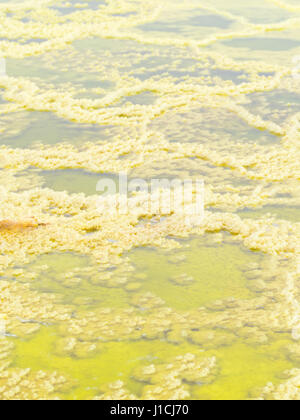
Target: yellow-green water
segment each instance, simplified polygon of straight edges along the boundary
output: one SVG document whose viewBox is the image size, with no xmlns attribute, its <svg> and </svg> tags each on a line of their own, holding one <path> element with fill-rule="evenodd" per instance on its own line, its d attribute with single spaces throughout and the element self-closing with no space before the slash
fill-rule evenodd
<svg viewBox="0 0 300 420">
<path fill-rule="evenodd" d="M 44 328 L 34 339 L 27 342 L 21 342 L 16 349 L 15 360 L 16 365 L 24 368 L 29 365 L 36 369 L 61 371 L 73 378 L 74 382 L 71 392 L 64 393 L 62 397 L 68 399 L 87 399 L 96 395 L 104 384 L 118 380 L 123 380 L 131 391 L 138 395 L 140 391 L 140 384 L 131 379 L 132 370 L 137 366 L 148 364 L 157 361 L 163 361 L 187 352 L 199 353 L 199 348 L 190 344 L 177 346 L 161 341 L 153 341 L 112 343 L 108 345 L 103 345 L 103 349 L 93 358 L 82 360 L 66 357 L 56 357 L 54 350 L 57 337 L 52 329 L 48 327 L 47 332 Z M 249 389 L 254 390 L 265 385 L 266 379 L 279 383 L 278 375 L 286 369 L 292 368 L 293 364 L 285 359 L 281 352 L 281 348 L 289 342 L 288 338 L 284 338 L 260 349 L 248 346 L 239 341 L 230 347 L 208 351 L 207 354 L 216 356 L 221 362 L 221 372 L 213 384 L 193 387 L 193 399 L 222 399 L 230 400 L 245 399 L 249 397 Z"/>
<path fill-rule="evenodd" d="M 198 386 L 193 384 L 191 399 L 243 399 L 258 395 L 256 389 L 265 385 L 266 380 L 276 383 L 280 383 L 278 376 L 281 372 L 295 366 L 286 356 L 283 350 L 291 341 L 289 334 L 278 333 L 273 335 L 269 343 L 262 345 L 245 343 L 243 338 L 236 336 L 233 342 L 228 345 L 215 345 L 208 342 L 200 346 L 190 341 L 179 343 L 169 342 L 167 338 L 120 341 L 103 342 L 97 352 L 90 356 L 75 356 L 59 348 L 62 333 L 54 325 L 42 326 L 40 331 L 31 337 L 19 339 L 15 337 L 10 339 L 16 346 L 12 356 L 14 366 L 22 368 L 30 367 L 35 370 L 58 371 L 70 378 L 69 387 L 59 395 L 65 399 L 88 399 L 96 396 L 105 384 L 121 380 L 125 382 L 127 388 L 137 396 L 141 395 L 141 385 L 131 377 L 134 368 L 152 363 L 161 363 L 181 354 L 191 353 L 201 355 L 204 346 L 206 356 L 216 356 L 219 363 L 219 371 L 214 383 Z M 131 280 L 140 284 L 139 292 L 150 292 L 163 299 L 168 307 L 181 311 L 188 311 L 226 298 L 245 299 L 253 299 L 257 295 L 249 287 L 243 268 L 248 264 L 260 262 L 263 258 L 260 254 L 255 255 L 236 245 L 225 244 L 207 246 L 210 238 L 206 237 L 200 240 L 193 238 L 183 241 L 183 248 L 178 251 L 159 252 L 154 249 L 138 249 L 132 252 L 128 256 L 135 269 L 132 273 Z M 67 304 L 75 304 L 76 312 L 83 314 L 96 308 L 130 308 L 134 291 L 119 287 L 107 288 L 95 283 L 91 277 L 79 274 L 74 283 L 63 280 L 66 273 L 85 267 L 91 263 L 89 259 L 71 254 L 65 255 L 54 254 L 40 258 L 26 270 L 33 273 L 36 267 L 47 266 L 46 270 L 31 283 L 31 289 L 45 293 L 53 292 L 57 294 L 57 300 Z M 170 279 L 183 273 L 193 277 L 195 281 L 189 286 L 176 285 Z"/>
<path fill-rule="evenodd" d="M 9 378 L 28 368 L 33 372 L 58 373 L 66 378 L 65 386 L 42 393 L 38 398 L 89 399 L 103 396 L 112 382 L 123 381 L 122 387 L 136 398 L 143 398 L 150 383 L 158 385 L 154 377 L 145 382 L 137 379 L 136 369 L 153 364 L 162 370 L 177 357 L 192 353 L 199 360 L 215 357 L 216 366 L 207 381 L 181 379 L 180 388 L 185 387 L 192 399 L 300 398 L 285 388 L 281 395 L 261 390 L 270 382 L 276 387 L 287 379 L 283 371 L 300 368 L 296 349 L 292 358 L 290 346 L 298 342 L 293 330 L 300 322 L 298 284 L 300 179 L 299 166 L 300 88 L 298 71 L 300 10 L 297 2 L 212 0 L 203 4 L 196 1 L 89 1 L 82 3 L 45 0 L 37 3 L 22 1 L 0 1 L 0 58 L 5 56 L 6 74 L 0 74 L 0 161 L 1 197 L 0 220 L 36 220 L 40 225 L 36 231 L 7 232 L 0 226 L 1 283 L 16 299 L 0 301 L 0 321 L 4 317 L 6 324 L 2 339 L 14 346 L 3 358 L 7 375 L 0 376 L 0 385 L 7 388 L 0 398 L 7 399 L 13 389 L 15 398 L 25 398 L 26 384 L 17 388 Z M 118 184 L 119 172 L 127 172 L 130 178 L 202 178 L 206 186 L 207 226 L 197 229 L 184 228 L 184 220 L 138 211 L 133 215 L 110 219 L 111 208 L 108 204 L 103 215 L 95 208 L 96 185 L 99 180 L 108 179 Z M 175 398 L 162 373 L 162 397 Z M 74 348 L 69 347 L 71 339 L 77 341 Z M 116 395 L 109 389 L 108 398 Z"/>
</svg>

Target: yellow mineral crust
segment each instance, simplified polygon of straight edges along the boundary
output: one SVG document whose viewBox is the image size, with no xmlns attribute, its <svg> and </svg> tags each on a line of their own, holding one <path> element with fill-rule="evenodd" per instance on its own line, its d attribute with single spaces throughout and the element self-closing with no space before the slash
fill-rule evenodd
<svg viewBox="0 0 300 420">
<path fill-rule="evenodd" d="M 76 11 L 63 16 L 51 9 L 51 3 L 40 1 L 34 6 L 29 2 L 24 4 L 11 6 L 7 3 L 2 3 L 0 8 L 2 29 L 2 35 L 9 39 L 21 39 L 26 40 L 35 38 L 44 39 L 44 43 L 38 43 L 21 44 L 1 41 L 0 50 L 8 56 L 23 57 L 27 55 L 39 54 L 52 49 L 59 49 L 76 40 L 96 36 L 100 36 L 104 38 L 133 39 L 143 43 L 184 47 L 188 46 L 197 47 L 202 47 L 210 45 L 220 40 L 229 39 L 237 37 L 248 37 L 273 31 L 279 31 L 297 27 L 300 19 L 294 18 L 283 20 L 279 23 L 259 24 L 250 23 L 244 18 L 239 18 L 231 14 L 212 8 L 210 10 L 234 20 L 241 25 L 239 30 L 228 30 L 220 31 L 201 40 L 188 38 L 144 35 L 137 31 L 132 31 L 136 26 L 154 21 L 166 11 L 169 4 L 163 5 L 156 0 L 151 0 L 146 3 L 140 0 L 134 3 L 123 0 L 109 2 L 105 5 L 99 6 L 98 10 L 90 10 Z M 184 6 L 177 2 L 173 2 L 173 10 L 180 13 L 182 8 L 189 10 L 191 6 Z M 29 22 L 25 22 L 19 19 L 27 15 L 31 18 Z M 130 13 L 134 15 L 124 17 L 119 15 L 123 13 Z M 14 13 L 10 17 L 8 13 Z"/>
<path fill-rule="evenodd" d="M 293 370 L 285 372 L 286 380 L 279 385 L 275 385 L 272 383 L 268 383 L 263 389 L 260 396 L 259 400 L 292 400 L 296 401 L 300 400 L 300 390 L 299 392 L 300 384 L 300 369 L 293 369 Z"/>
<path fill-rule="evenodd" d="M 37 332 L 42 324 L 46 322 L 55 322 L 65 320 L 69 311 L 66 307 L 60 307 L 55 302 L 55 297 L 48 294 L 43 296 L 29 290 L 27 286 L 1 280 L 0 285 L 0 318 L 5 324 L 5 335 L 10 335 L 21 338 L 31 335 Z M 14 346 L 12 341 L 0 334 L 0 400 L 43 400 L 48 399 L 50 400 L 59 398 L 57 392 L 61 391 L 67 387 L 67 380 L 60 374 L 56 372 L 51 373 L 40 371 L 36 372 L 30 369 L 21 369 L 11 366 L 11 357 Z"/>
<path fill-rule="evenodd" d="M 98 396 L 94 397 L 94 400 L 98 401 L 105 400 L 137 400 L 138 398 L 137 396 L 131 393 L 125 387 L 125 386 L 124 382 L 119 380 L 113 383 L 107 385 L 105 389 L 103 389 L 101 394 Z"/>
<path fill-rule="evenodd" d="M 36 327 L 42 325 L 42 323 L 65 320 L 70 314 L 71 308 L 61 305 L 56 304 L 54 295 L 47 294 L 41 295 L 30 290 L 27 284 L 22 285 L 18 283 L 1 280 L 0 285 L 1 294 L 0 307 L 0 314 L 5 317 L 5 328 L 7 333 L 15 334 L 16 330 L 18 329 L 22 335 L 26 335 L 27 332 L 32 333 L 32 328 L 35 332 Z"/>
<path fill-rule="evenodd" d="M 50 374 L 42 371 L 37 372 L 33 372 L 29 369 L 21 369 L 11 368 L 7 369 L 5 365 L 1 363 L 0 368 L 0 396 L 1 400 L 52 400 L 59 399 L 57 393 L 63 389 L 67 380 L 56 372 Z"/>
<path fill-rule="evenodd" d="M 26 231 L 30 229 L 35 229 L 39 227 L 41 225 L 37 222 L 29 221 L 17 221 L 7 220 L 3 220 L 1 221 L 0 222 L 0 232 L 22 232 Z"/>
<path fill-rule="evenodd" d="M 273 77 L 265 78 L 253 77 L 253 81 L 249 81 L 238 85 L 218 79 L 219 84 L 215 86 L 207 86 L 207 80 L 197 77 L 197 85 L 182 81 L 178 83 L 172 77 L 166 77 L 159 81 L 151 79 L 143 82 L 135 80 L 124 81 L 129 87 L 124 87 L 106 95 L 102 99 L 74 98 L 74 93 L 71 89 L 66 90 L 44 89 L 35 82 L 22 78 L 4 77 L 0 78 L 0 86 L 5 89 L 4 99 L 14 103 L 22 109 L 53 112 L 61 117 L 82 123 L 107 125 L 112 124 L 130 125 L 146 124 L 156 117 L 170 110 L 179 108 L 188 109 L 196 103 L 203 107 L 217 107 L 224 108 L 237 115 L 251 126 L 260 129 L 265 129 L 278 135 L 285 135 L 285 129 L 270 121 L 264 121 L 261 117 L 250 112 L 243 106 L 235 102 L 231 98 L 242 100 L 243 95 L 261 91 L 267 92 L 280 87 L 283 80 L 291 75 L 291 69 L 287 68 L 280 70 L 273 66 L 274 71 L 278 70 Z M 112 105 L 119 102 L 122 98 L 136 95 L 146 91 L 157 93 L 157 97 L 153 105 L 126 104 L 121 107 Z M 220 69 L 230 66 L 220 64 Z M 250 73 L 246 65 L 242 68 Z M 236 70 L 233 63 L 231 69 Z M 217 61 L 216 57 L 212 56 L 213 60 Z"/>
<path fill-rule="evenodd" d="M 224 230 L 233 234 L 249 248 L 273 254 L 280 253 L 292 254 L 296 252 L 299 235 L 299 224 L 283 221 L 274 224 L 273 218 L 260 220 L 246 220 L 230 213 L 207 213 L 203 224 L 195 228 L 186 226 L 183 215 L 175 214 L 168 217 L 154 228 L 147 223 L 140 227 L 139 222 L 141 218 L 150 218 L 156 215 L 149 207 L 149 195 L 133 197 L 129 200 L 129 207 L 132 212 L 128 215 L 121 215 L 117 212 L 111 212 L 111 197 L 85 197 L 81 194 L 70 196 L 66 193 L 58 193 L 44 188 L 18 193 L 7 193 L 2 197 L 3 206 L 0 213 L 1 219 L 6 221 L 9 216 L 12 220 L 22 220 L 25 214 L 30 214 L 39 225 L 39 229 L 29 230 L 25 236 L 13 235 L 3 232 L 1 239 L 2 254 L 0 262 L 5 267 L 18 260 L 27 261 L 30 255 L 39 255 L 53 251 L 58 251 L 62 252 L 71 250 L 84 254 L 89 254 L 104 264 L 110 261 L 120 261 L 119 256 L 125 251 L 137 246 L 145 245 L 172 246 L 172 241 L 165 238 L 169 235 L 187 235 L 194 232 L 198 233 L 220 231 Z M 72 214 L 71 218 L 66 218 L 65 214 Z M 112 239 L 118 243 L 108 243 Z M 91 235 L 86 234 L 92 231 Z"/>
<path fill-rule="evenodd" d="M 191 395 L 190 385 L 198 383 L 206 383 L 213 379 L 217 369 L 215 357 L 208 358 L 200 357 L 189 353 L 171 360 L 167 364 L 159 365 L 151 365 L 138 368 L 133 373 L 133 378 L 138 381 L 144 383 L 143 391 L 140 399 L 144 400 L 168 400 L 189 399 Z M 121 380 L 107 386 L 99 396 L 94 399 L 99 400 L 128 399 L 139 399 L 137 396 L 131 394 L 124 389 L 124 384 Z"/>
</svg>

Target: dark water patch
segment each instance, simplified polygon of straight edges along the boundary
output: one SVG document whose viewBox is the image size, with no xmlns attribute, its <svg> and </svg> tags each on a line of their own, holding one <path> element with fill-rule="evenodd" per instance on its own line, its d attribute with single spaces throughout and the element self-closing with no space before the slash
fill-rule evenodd
<svg viewBox="0 0 300 420">
<path fill-rule="evenodd" d="M 119 180 L 117 175 L 109 174 L 98 174 L 87 172 L 83 170 L 79 169 L 61 169 L 59 170 L 45 171 L 41 171 L 40 174 L 43 177 L 44 181 L 43 187 L 52 189 L 56 191 L 66 191 L 71 194 L 74 193 L 83 193 L 86 195 L 97 195 L 101 193 L 105 194 L 107 190 L 101 191 L 97 191 L 97 185 L 99 181 L 104 180 L 111 180 L 115 182 L 117 188 Z"/>
<path fill-rule="evenodd" d="M 224 45 L 235 48 L 241 48 L 248 49 L 254 51 L 285 51 L 300 47 L 299 46 L 299 41 L 279 38 L 239 38 L 235 39 L 223 41 L 222 42 Z"/>
<path fill-rule="evenodd" d="M 237 212 L 238 215 L 243 218 L 249 218 L 253 219 L 262 218 L 268 214 L 271 216 L 281 220 L 285 220 L 296 223 L 300 223 L 300 206 L 272 205 L 268 205 L 258 208 L 246 208 Z"/>
<path fill-rule="evenodd" d="M 221 16 L 212 14 L 210 15 L 198 15 L 194 16 L 188 20 L 188 24 L 193 26 L 210 27 L 215 27 L 225 29 L 229 28 L 233 23 L 233 21 L 229 19 L 227 19 Z"/>
<path fill-rule="evenodd" d="M 49 145 L 53 145 L 61 143 L 67 143 L 79 146 L 88 141 L 95 142 L 104 140 L 109 141 L 111 136 L 108 133 L 110 126 L 103 126 L 87 124 L 81 124 L 74 122 L 67 121 L 49 112 L 26 111 L 14 114 L 14 120 L 9 119 L 6 123 L 7 130 L 1 135 L 0 144 L 15 148 L 23 148 L 34 147 L 40 144 Z M 16 134 L 14 132 L 16 126 L 20 125 L 20 132 Z M 13 129 L 13 134 L 9 133 Z"/>
<path fill-rule="evenodd" d="M 195 15 L 187 19 L 183 20 L 177 20 L 176 22 L 162 21 L 158 21 L 138 26 L 138 28 L 144 31 L 149 32 L 174 32 L 176 33 L 185 31 L 188 27 L 206 27 L 227 29 L 232 25 L 233 21 L 217 15 L 207 15 L 199 14 L 195 11 Z"/>
</svg>

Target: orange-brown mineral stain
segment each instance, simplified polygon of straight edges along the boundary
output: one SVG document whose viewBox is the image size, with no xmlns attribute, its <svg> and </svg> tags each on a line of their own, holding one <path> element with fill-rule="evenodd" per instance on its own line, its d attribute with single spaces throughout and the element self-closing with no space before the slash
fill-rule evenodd
<svg viewBox="0 0 300 420">
<path fill-rule="evenodd" d="M 17 221 L 7 220 L 4 220 L 0 221 L 0 233 L 3 232 L 11 232 L 13 233 L 24 232 L 28 230 L 36 229 L 40 226 L 45 226 L 45 224 L 42 224 L 35 221 Z"/>
</svg>

